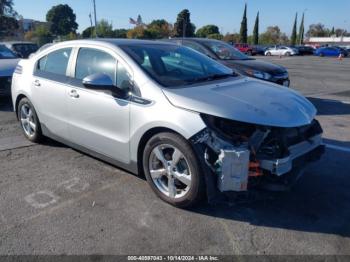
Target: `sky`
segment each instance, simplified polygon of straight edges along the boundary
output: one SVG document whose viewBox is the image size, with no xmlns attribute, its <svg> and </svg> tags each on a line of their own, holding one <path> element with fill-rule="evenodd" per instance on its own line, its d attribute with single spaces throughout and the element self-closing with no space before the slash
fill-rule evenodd
<svg viewBox="0 0 350 262">
<path fill-rule="evenodd" d="M 183 9 L 187 8 L 191 13 L 191 21 L 195 24 L 197 28 L 209 24 L 214 24 L 218 26 L 223 33 L 235 33 L 239 32 L 245 2 L 248 6 L 248 33 L 252 33 L 253 28 L 256 15 L 259 10 L 260 14 L 260 32 L 263 32 L 268 26 L 277 25 L 281 28 L 281 30 L 289 35 L 291 33 L 295 15 L 298 11 L 300 23 L 301 14 L 305 11 L 305 25 L 307 29 L 310 24 L 319 22 L 324 24 L 328 27 L 343 28 L 350 32 L 350 0 L 275 0 L 96 0 L 97 10 L 97 19 L 105 19 L 111 22 L 115 28 L 132 28 L 133 26 L 129 24 L 129 17 L 136 18 L 139 14 L 142 16 L 144 23 L 148 23 L 155 19 L 165 19 L 170 22 L 174 23 L 179 12 Z M 14 7 L 17 12 L 25 18 L 45 21 L 46 13 L 53 5 L 62 4 L 67 4 L 72 7 L 77 17 L 77 21 L 79 25 L 78 31 L 80 32 L 90 25 L 89 14 L 93 12 L 92 0 L 14 0 Z"/>
</svg>

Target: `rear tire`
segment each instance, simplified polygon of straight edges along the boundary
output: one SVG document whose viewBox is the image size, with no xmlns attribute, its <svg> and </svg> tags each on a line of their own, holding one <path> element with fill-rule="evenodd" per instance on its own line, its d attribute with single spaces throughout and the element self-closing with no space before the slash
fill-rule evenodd
<svg viewBox="0 0 350 262">
<path fill-rule="evenodd" d="M 187 141 L 179 135 L 172 133 L 159 133 L 152 137 L 146 144 L 143 155 L 143 169 L 148 183 L 157 196 L 167 203 L 177 207 L 185 208 L 195 205 L 202 197 L 205 189 L 204 180 L 201 167 L 193 149 Z"/>
<path fill-rule="evenodd" d="M 271 56 L 271 54 L 272 53 L 268 52 L 267 51 L 266 56 Z"/>
<path fill-rule="evenodd" d="M 290 52 L 286 52 L 285 56 L 287 56 L 287 57 L 291 56 L 291 53 Z"/>
<path fill-rule="evenodd" d="M 27 98 L 22 98 L 19 103 L 18 106 L 17 110 L 18 118 L 20 122 L 22 130 L 26 138 L 30 141 L 34 143 L 37 143 L 41 141 L 43 136 L 42 133 L 39 119 L 33 105 L 32 104 Z"/>
</svg>

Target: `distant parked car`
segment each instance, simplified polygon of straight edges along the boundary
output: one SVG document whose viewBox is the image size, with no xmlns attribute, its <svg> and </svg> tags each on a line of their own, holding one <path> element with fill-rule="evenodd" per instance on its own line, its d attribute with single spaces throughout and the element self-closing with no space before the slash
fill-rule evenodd
<svg viewBox="0 0 350 262">
<path fill-rule="evenodd" d="M 266 46 L 258 45 L 254 45 L 256 46 L 252 46 L 253 52 L 253 54 L 258 55 L 265 55 L 265 50 L 266 52 L 267 48 Z"/>
<path fill-rule="evenodd" d="M 322 57 L 327 56 L 337 56 L 342 55 L 346 57 L 347 55 L 348 57 L 348 51 L 344 49 L 342 49 L 338 47 L 324 47 L 320 48 L 315 51 L 315 55 L 318 56 Z"/>
<path fill-rule="evenodd" d="M 285 46 L 277 46 L 269 48 L 265 51 L 265 55 L 268 56 L 291 56 L 298 55 L 298 51 L 297 49 Z"/>
<path fill-rule="evenodd" d="M 296 49 L 297 49 L 300 56 L 301 55 L 313 55 L 315 50 L 314 48 L 310 46 L 299 45 L 297 46 L 292 47 Z"/>
<path fill-rule="evenodd" d="M 5 46 L 0 44 L 0 96 L 10 96 L 11 92 L 11 83 L 13 72 L 14 72 L 19 60 L 18 56 Z"/>
<path fill-rule="evenodd" d="M 252 56 L 256 54 L 253 49 L 253 47 L 247 44 L 238 44 L 240 43 L 236 44 L 233 46 L 241 52 L 250 56 Z"/>
<path fill-rule="evenodd" d="M 211 39 L 197 38 L 175 39 L 169 39 L 163 40 L 176 43 L 193 49 L 212 58 L 229 67 L 241 74 L 247 76 L 286 86 L 290 85 L 289 75 L 287 71 L 284 67 L 267 62 L 254 59 L 245 55 L 231 45 L 225 42 Z"/>
<path fill-rule="evenodd" d="M 24 58 L 28 58 L 30 55 L 31 54 L 36 52 L 39 48 L 37 44 L 30 42 L 4 42 L 0 44 L 2 44 L 13 51 L 18 57 Z"/>
</svg>

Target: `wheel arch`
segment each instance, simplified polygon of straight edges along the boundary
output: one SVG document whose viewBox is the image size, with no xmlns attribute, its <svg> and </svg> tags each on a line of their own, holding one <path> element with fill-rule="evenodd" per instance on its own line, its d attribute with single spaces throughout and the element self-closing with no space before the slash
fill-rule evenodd
<svg viewBox="0 0 350 262">
<path fill-rule="evenodd" d="M 28 100 L 28 97 L 24 94 L 21 93 L 20 95 L 19 93 L 15 101 L 15 105 L 13 106 L 15 106 L 14 110 L 16 114 L 17 119 L 18 121 L 18 107 L 19 103 L 23 98 L 27 98 Z"/>
<path fill-rule="evenodd" d="M 143 167 L 143 152 L 147 143 L 153 136 L 157 134 L 166 132 L 176 134 L 184 138 L 185 139 L 181 134 L 172 129 L 165 127 L 153 127 L 144 133 L 140 140 L 137 151 L 137 165 L 138 173 L 140 176 L 144 176 Z"/>
</svg>

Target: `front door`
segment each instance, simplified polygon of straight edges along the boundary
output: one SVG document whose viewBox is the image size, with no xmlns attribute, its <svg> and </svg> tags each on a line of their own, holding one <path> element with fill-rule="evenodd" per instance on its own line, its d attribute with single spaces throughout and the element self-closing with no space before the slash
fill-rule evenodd
<svg viewBox="0 0 350 262">
<path fill-rule="evenodd" d="M 124 76 L 116 74 L 122 70 L 116 70 L 122 66 L 111 53 L 91 48 L 80 48 L 77 55 L 74 77 L 72 77 L 67 92 L 69 116 L 68 130 L 72 142 L 98 153 L 121 162 L 129 164 L 129 112 L 130 108 L 129 101 L 118 99 L 109 94 L 99 91 L 95 91 L 84 87 L 82 81 L 85 77 L 97 73 L 104 73 L 111 77 L 117 85 L 120 81 L 117 78 L 121 80 Z"/>
</svg>

